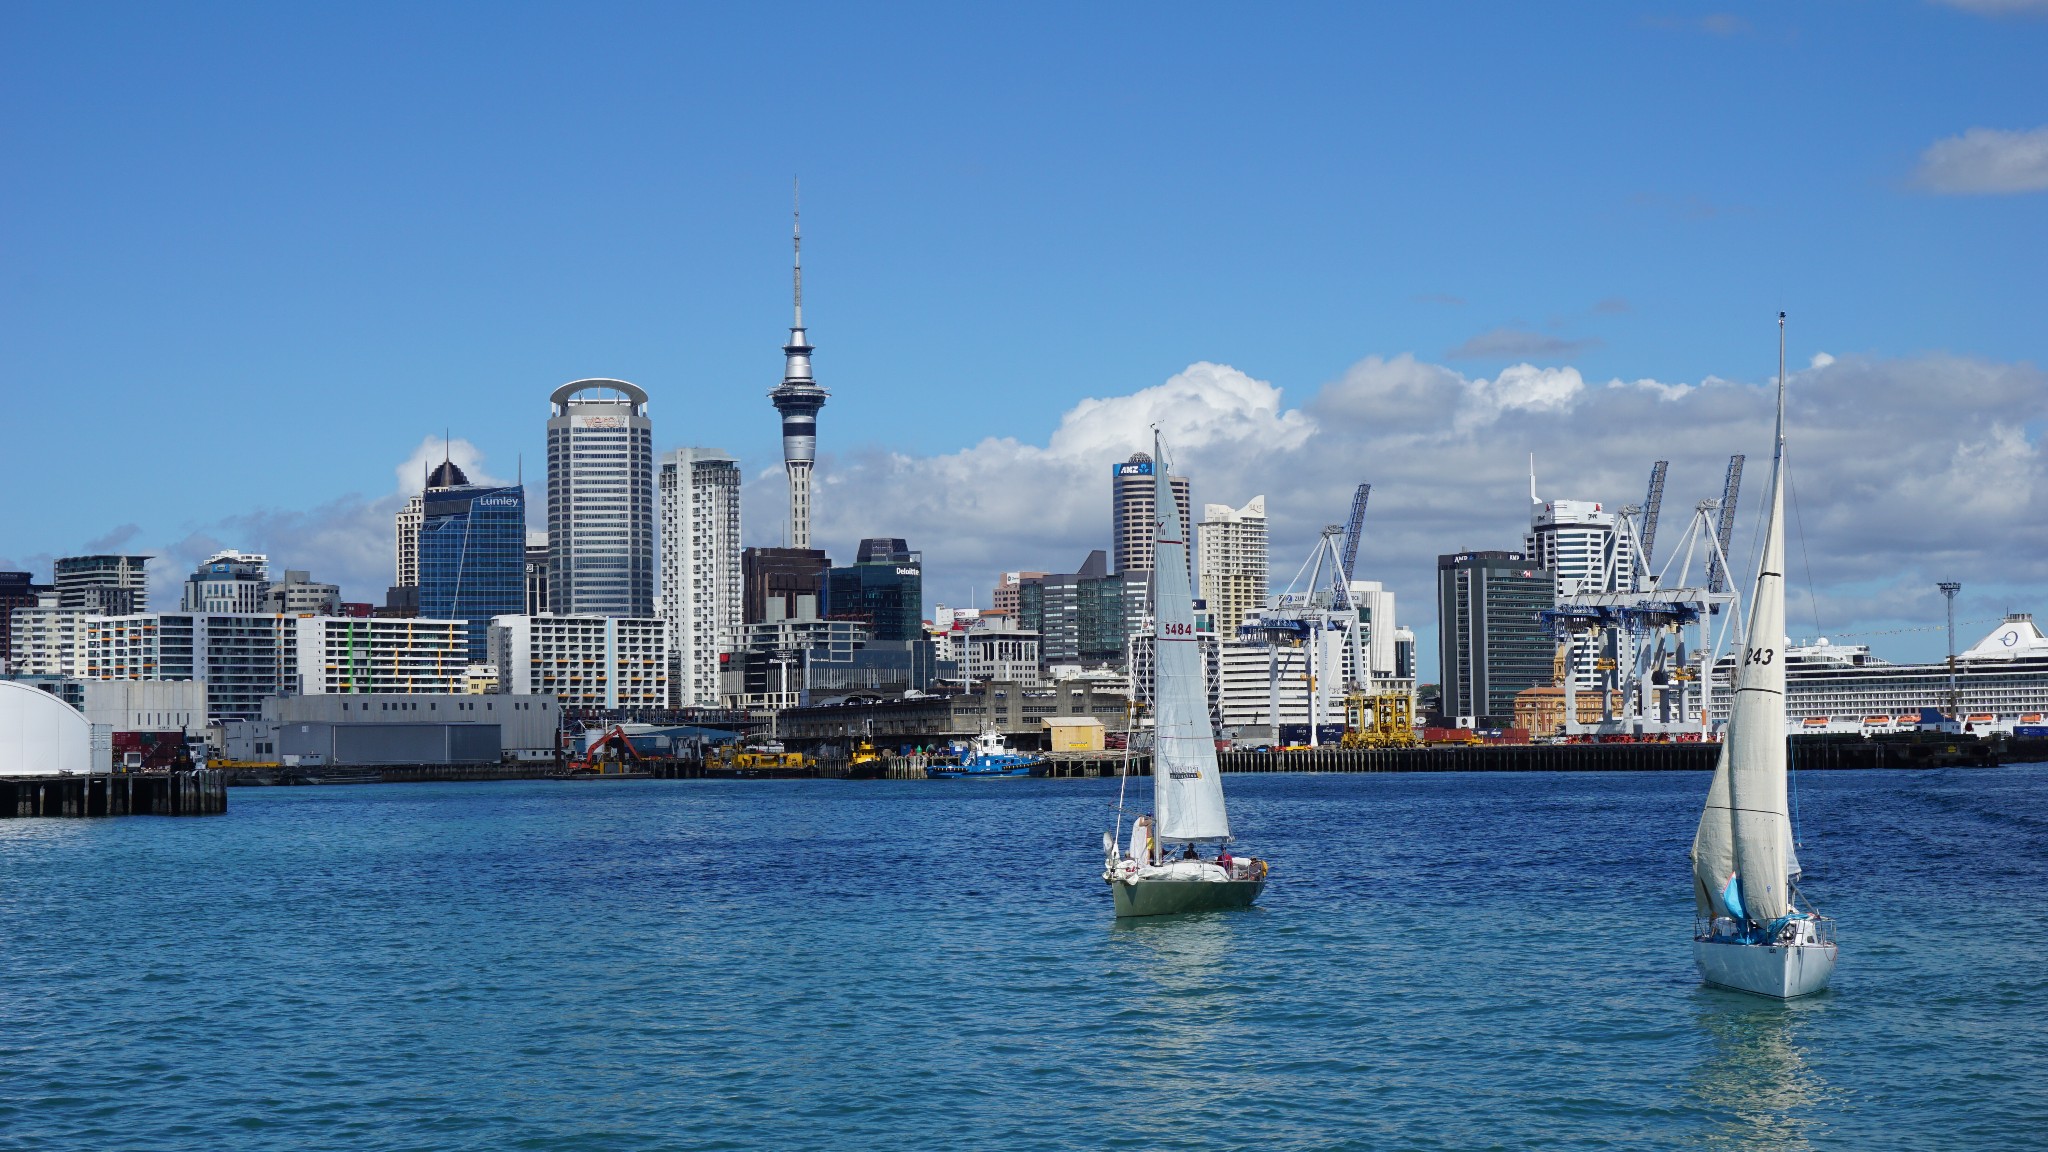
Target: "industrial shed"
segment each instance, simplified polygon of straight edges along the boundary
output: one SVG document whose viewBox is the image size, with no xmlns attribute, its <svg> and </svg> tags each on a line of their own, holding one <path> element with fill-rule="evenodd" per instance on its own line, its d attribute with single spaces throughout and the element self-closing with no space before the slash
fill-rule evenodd
<svg viewBox="0 0 2048 1152">
<path fill-rule="evenodd" d="M 385 723 L 345 723 L 303 722 L 277 725 L 277 755 L 284 765 L 334 765 L 375 766 L 433 764 L 494 764 L 500 759 L 500 732 L 498 724 L 415 722 Z"/>
</svg>

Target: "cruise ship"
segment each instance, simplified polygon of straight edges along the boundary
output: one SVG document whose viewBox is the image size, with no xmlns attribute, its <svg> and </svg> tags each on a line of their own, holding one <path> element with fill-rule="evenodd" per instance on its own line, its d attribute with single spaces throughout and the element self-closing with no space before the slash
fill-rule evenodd
<svg viewBox="0 0 2048 1152">
<path fill-rule="evenodd" d="M 1877 733 L 1922 728 L 1922 710 L 1950 713 L 1950 681 L 1947 663 L 1893 664 L 1872 656 L 1867 645 L 1835 645 L 1822 638 L 1817 644 L 1787 647 L 1787 724 L 1793 733 Z M 1956 658 L 1958 715 L 1950 722 L 1962 731 L 1979 735 L 2028 729 L 2023 735 L 2048 734 L 2048 640 L 2028 613 L 2008 615 L 1992 632 Z M 1726 721 L 1730 693 L 1725 689 L 1734 663 L 1729 657 L 1717 665 L 1713 716 L 1717 727 Z"/>
</svg>

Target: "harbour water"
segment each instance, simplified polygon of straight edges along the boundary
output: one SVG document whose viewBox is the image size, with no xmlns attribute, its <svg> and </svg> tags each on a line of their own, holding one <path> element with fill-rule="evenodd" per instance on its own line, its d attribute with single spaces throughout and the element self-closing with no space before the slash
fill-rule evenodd
<svg viewBox="0 0 2048 1152">
<path fill-rule="evenodd" d="M 1688 846 L 1707 778 L 1703 773 L 1230 777 L 1232 820 L 1246 848 L 1275 860 L 1274 882 L 1255 911 L 1115 925 L 1097 870 L 1114 780 L 507 783 L 237 790 L 227 815 L 204 820 L 12 821 L 0 824 L 0 1148 L 822 1148 L 2041 1148 L 2048 1130 L 2048 766 L 1800 774 L 1796 790 L 1810 895 L 1839 920 L 1843 956 L 1832 992 L 1786 1006 L 1701 988 L 1691 967 Z"/>
</svg>

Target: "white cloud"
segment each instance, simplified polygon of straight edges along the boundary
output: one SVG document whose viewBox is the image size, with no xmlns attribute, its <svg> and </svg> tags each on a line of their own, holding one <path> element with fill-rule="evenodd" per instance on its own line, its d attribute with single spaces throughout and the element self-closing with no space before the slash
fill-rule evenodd
<svg viewBox="0 0 2048 1152">
<path fill-rule="evenodd" d="M 1810 361 L 1810 368 L 1823 368 L 1835 363 L 1835 357 L 1825 352 L 1818 352 L 1813 355 Z"/>
<path fill-rule="evenodd" d="M 1923 153 L 1913 181 L 1919 186 L 1941 195 L 2010 194 L 2048 190 L 2048 126 L 2027 131 L 2007 131 L 1977 127 L 1957 136 L 1935 142 Z"/>
<path fill-rule="evenodd" d="M 1359 575 L 1387 581 L 1398 592 L 1405 622 L 1430 629 L 1435 555 L 1466 548 L 1517 547 L 1526 528 L 1527 453 L 1536 453 L 1543 495 L 1624 503 L 1640 501 L 1652 461 L 1671 460 L 1663 538 L 1673 541 L 1694 501 L 1717 496 L 1728 455 L 1745 452 L 1752 465 L 1737 538 L 1737 563 L 1746 555 L 1771 438 L 1772 383 L 1707 377 L 1694 385 L 1635 379 L 1590 387 L 1576 369 L 1519 365 L 1487 379 L 1403 356 L 1364 359 L 1290 409 L 1276 386 L 1224 365 L 1198 364 L 1162 385 L 1074 406 L 1044 446 L 1000 437 L 939 457 L 884 453 L 822 460 L 818 542 L 838 556 L 864 535 L 902 536 L 925 553 L 932 602 L 985 601 L 996 573 L 1011 568 L 1071 571 L 1090 549 L 1109 547 L 1110 465 L 1145 445 L 1150 421 L 1162 418 L 1199 505 L 1268 497 L 1274 578 L 1284 584 L 1324 523 L 1342 520 L 1357 482 L 1375 484 Z M 1902 609 L 1939 578 L 2048 592 L 2048 471 L 2038 430 L 2047 414 L 2048 376 L 2031 367 L 1938 356 L 1886 361 L 1822 357 L 1792 377 L 1792 472 L 1825 626 L 1841 630 L 1853 622 L 1837 613 Z M 754 486 L 749 502 L 780 520 L 780 477 Z M 1896 581 L 1897 589 L 1873 599 L 1871 581 Z"/>
</svg>

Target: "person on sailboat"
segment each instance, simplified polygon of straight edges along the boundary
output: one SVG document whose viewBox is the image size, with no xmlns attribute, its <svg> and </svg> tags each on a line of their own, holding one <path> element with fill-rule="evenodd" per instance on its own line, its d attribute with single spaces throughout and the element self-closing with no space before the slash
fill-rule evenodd
<svg viewBox="0 0 2048 1152">
<path fill-rule="evenodd" d="M 1201 859 L 1193 843 L 1189 843 L 1185 848 L 1181 859 L 1191 861 Z"/>
</svg>

